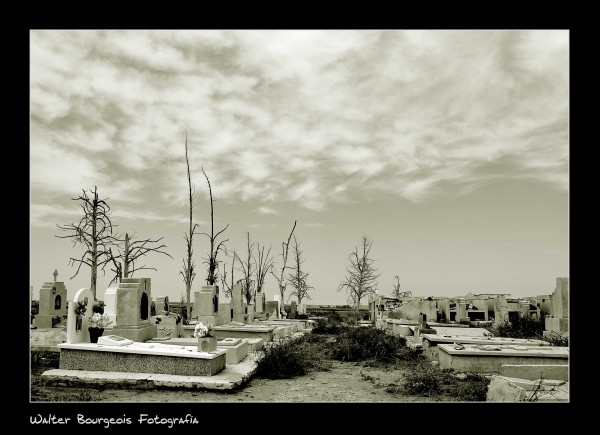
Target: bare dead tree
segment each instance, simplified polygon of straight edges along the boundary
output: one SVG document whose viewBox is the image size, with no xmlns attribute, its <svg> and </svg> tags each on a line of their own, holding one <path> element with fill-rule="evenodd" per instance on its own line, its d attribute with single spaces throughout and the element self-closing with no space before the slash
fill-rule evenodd
<svg viewBox="0 0 600 435">
<path fill-rule="evenodd" d="M 394 287 L 392 293 L 392 297 L 398 299 L 402 298 L 403 297 L 408 297 L 412 296 L 412 292 L 410 291 L 401 291 L 400 285 L 399 278 L 398 276 L 393 277 L 397 280 L 397 283 L 393 284 Z"/>
<path fill-rule="evenodd" d="M 228 241 L 228 239 L 226 239 L 217 244 L 216 241 L 217 237 L 221 234 L 228 228 L 229 224 L 220 231 L 215 234 L 214 231 L 214 212 L 212 191 L 210 181 L 203 168 L 202 171 L 207 181 L 209 191 L 211 215 L 211 234 L 203 233 L 199 233 L 207 236 L 210 241 L 210 253 L 209 257 L 205 262 L 207 265 L 207 276 L 206 280 L 208 285 L 214 285 L 218 278 L 218 264 L 217 257 L 220 249 L 224 248 L 224 243 Z"/>
<path fill-rule="evenodd" d="M 294 225 L 286 242 L 282 242 L 282 264 L 281 268 L 277 274 L 275 270 L 275 265 L 272 266 L 271 271 L 272 274 L 275 278 L 277 280 L 280 293 L 281 301 L 283 307 L 285 291 L 287 286 L 287 282 L 285 274 L 290 242 L 297 223 L 295 220 Z"/>
<path fill-rule="evenodd" d="M 158 253 L 174 258 L 162 249 L 167 247 L 163 244 L 155 246 L 163 240 L 163 237 L 156 239 L 140 239 L 134 234 L 130 237 L 127 232 L 123 238 L 116 238 L 116 247 L 117 255 L 113 254 L 112 248 L 109 251 L 110 261 L 115 265 L 115 269 L 111 269 L 115 274 L 110 283 L 119 282 L 123 277 L 127 278 L 131 275 L 140 270 L 157 270 L 155 268 L 144 265 L 136 265 L 136 261 L 140 258 L 145 256 L 150 253 Z M 104 263 L 103 270 L 104 266 L 109 263 Z"/>
<path fill-rule="evenodd" d="M 293 258 L 294 260 L 293 273 L 288 274 L 288 280 L 293 289 L 290 293 L 290 296 L 296 296 L 299 304 L 301 304 L 303 298 L 312 299 L 308 293 L 313 287 L 308 285 L 307 280 L 309 274 L 302 270 L 302 265 L 305 261 L 302 250 L 300 248 L 300 244 L 297 240 L 296 236 L 294 234 Z"/>
<path fill-rule="evenodd" d="M 339 284 L 337 291 L 346 290 L 348 298 L 355 306 L 356 312 L 358 314 L 361 300 L 365 295 L 376 292 L 377 288 L 377 279 L 380 275 L 375 268 L 374 261 L 370 256 L 372 241 L 364 234 L 361 241 L 361 247 L 356 246 L 354 252 L 349 254 L 350 266 L 346 267 L 347 274 L 343 281 Z"/>
<path fill-rule="evenodd" d="M 233 287 L 235 283 L 234 276 L 235 265 L 236 255 L 235 250 L 234 250 L 232 259 L 230 281 L 228 281 L 226 264 L 225 262 L 223 273 L 221 277 L 221 281 L 223 288 L 224 293 L 226 297 L 231 298 L 232 294 Z M 227 251 L 225 249 L 226 253 L 227 255 Z"/>
<path fill-rule="evenodd" d="M 80 258 L 71 257 L 68 264 L 72 266 L 78 264 L 77 269 L 71 279 L 78 275 L 83 264 L 89 266 L 91 271 L 90 286 L 94 299 L 96 299 L 96 290 L 98 266 L 109 260 L 109 249 L 114 244 L 113 227 L 110 217 L 111 208 L 105 200 L 99 199 L 96 185 L 93 191 L 89 188 L 89 195 L 84 188 L 81 195 L 71 200 L 79 201 L 83 212 L 83 216 L 78 223 L 72 223 L 64 225 L 57 225 L 58 229 L 70 234 L 55 237 L 73 240 L 73 246 L 81 245 L 86 249 Z"/>
<path fill-rule="evenodd" d="M 258 255 L 254 257 L 254 261 L 256 268 L 256 292 L 258 293 L 262 292 L 266 276 L 269 270 L 271 270 L 273 263 L 273 259 L 270 255 L 271 249 L 270 245 L 268 249 L 265 254 L 265 247 L 257 243 L 257 247 L 256 251 Z"/>
<path fill-rule="evenodd" d="M 186 131 L 185 142 L 185 153 L 187 169 L 187 174 L 189 190 L 189 233 L 184 234 L 184 238 L 186 242 L 187 254 L 187 258 L 183 258 L 183 270 L 180 272 L 183 278 L 186 288 L 186 307 L 187 319 L 191 318 L 190 296 L 192 284 L 196 274 L 195 269 L 195 265 L 192 258 L 193 254 L 193 247 L 192 243 L 194 233 L 195 235 L 198 224 L 193 224 L 193 202 L 195 191 L 195 187 L 191 181 L 191 177 L 188 154 L 188 148 L 187 133 Z"/>
<path fill-rule="evenodd" d="M 245 260 L 242 260 L 237 253 L 235 254 L 240 263 L 241 270 L 243 278 L 237 281 L 242 283 L 243 287 L 243 293 L 246 298 L 247 304 L 250 304 L 254 296 L 255 291 L 254 288 L 255 282 L 252 278 L 252 275 L 256 272 L 252 269 L 253 265 L 253 253 L 255 245 L 250 239 L 249 232 L 247 232 L 247 255 Z"/>
</svg>

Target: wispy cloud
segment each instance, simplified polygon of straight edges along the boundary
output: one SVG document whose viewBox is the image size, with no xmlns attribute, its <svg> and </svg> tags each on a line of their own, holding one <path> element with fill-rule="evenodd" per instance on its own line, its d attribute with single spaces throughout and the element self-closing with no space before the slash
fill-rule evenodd
<svg viewBox="0 0 600 435">
<path fill-rule="evenodd" d="M 262 206 L 258 208 L 258 212 L 263 215 L 274 215 L 279 213 L 275 210 L 271 208 L 264 206 Z"/>
<path fill-rule="evenodd" d="M 190 147 L 190 160 L 198 192 L 206 188 L 199 167 L 207 168 L 215 195 L 226 200 L 294 201 L 307 209 L 321 210 L 330 202 L 345 202 L 387 191 L 412 201 L 426 201 L 437 195 L 460 195 L 491 179 L 530 178 L 568 189 L 568 31 L 283 31 L 31 31 L 31 200 L 37 203 L 96 184 L 117 201 L 143 203 L 160 198 L 173 205 L 186 202 L 184 135 L 187 130 Z M 140 218 L 160 219 L 164 217 L 140 212 Z M 270 208 L 260 207 L 260 214 L 269 214 Z"/>
</svg>

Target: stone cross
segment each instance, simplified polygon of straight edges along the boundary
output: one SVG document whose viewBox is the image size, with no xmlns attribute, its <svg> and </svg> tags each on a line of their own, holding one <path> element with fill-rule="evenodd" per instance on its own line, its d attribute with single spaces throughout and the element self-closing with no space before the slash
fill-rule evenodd
<svg viewBox="0 0 600 435">
<path fill-rule="evenodd" d="M 54 282 L 58 281 L 57 280 L 58 273 L 56 269 L 55 270 L 53 273 L 54 278 Z"/>
</svg>

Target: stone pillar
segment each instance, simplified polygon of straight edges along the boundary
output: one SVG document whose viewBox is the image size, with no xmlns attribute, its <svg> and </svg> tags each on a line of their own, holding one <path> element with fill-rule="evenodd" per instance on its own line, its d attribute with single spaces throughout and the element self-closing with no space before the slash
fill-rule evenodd
<svg viewBox="0 0 600 435">
<path fill-rule="evenodd" d="M 244 323 L 246 318 L 245 311 L 243 303 L 243 289 L 242 284 L 234 284 L 232 291 L 232 302 L 231 306 L 233 311 L 233 321 L 235 322 Z"/>
<path fill-rule="evenodd" d="M 291 304 L 290 314 L 289 318 L 294 319 L 296 318 L 297 310 L 297 305 L 296 301 L 292 301 Z"/>
<path fill-rule="evenodd" d="M 109 320 L 113 322 L 113 324 L 109 326 L 114 327 L 116 324 L 116 312 L 117 290 L 118 287 L 109 287 L 106 291 L 104 297 L 104 301 L 105 305 L 104 310 L 104 314 L 108 316 Z"/>
<path fill-rule="evenodd" d="M 469 322 L 469 318 L 467 312 L 467 307 L 466 309 L 467 304 L 465 300 L 463 299 L 459 299 L 456 304 L 457 309 L 456 320 L 458 322 Z"/>
<path fill-rule="evenodd" d="M 194 292 L 194 305 L 192 317 L 198 321 L 206 324 L 210 323 L 214 326 L 217 325 L 218 313 L 219 305 L 218 301 L 219 295 L 219 287 L 215 285 L 201 286 L 201 292 Z"/>
<path fill-rule="evenodd" d="M 266 310 L 266 297 L 265 293 L 261 292 L 257 292 L 255 296 L 255 310 L 257 314 L 261 314 L 265 312 Z"/>
<path fill-rule="evenodd" d="M 277 294 L 273 295 L 273 300 L 277 302 L 277 318 L 280 319 L 282 318 L 281 311 L 282 307 L 281 305 L 281 301 L 280 294 Z"/>
</svg>

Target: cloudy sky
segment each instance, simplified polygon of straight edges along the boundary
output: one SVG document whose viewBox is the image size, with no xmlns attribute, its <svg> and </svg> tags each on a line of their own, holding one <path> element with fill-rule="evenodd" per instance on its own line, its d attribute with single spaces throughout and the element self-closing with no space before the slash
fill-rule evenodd
<svg viewBox="0 0 600 435">
<path fill-rule="evenodd" d="M 72 296 L 78 288 L 89 287 L 89 268 L 74 277 L 68 258 L 81 255 L 81 249 L 58 237 L 57 225 L 79 220 L 79 205 L 70 199 L 95 186 L 112 208 L 112 220 L 119 232 L 134 232 L 143 237 L 162 237 L 172 257 L 149 255 L 144 263 L 159 270 L 143 273 L 152 279 L 154 297 L 167 295 L 179 301 L 186 288 L 179 273 L 185 253 L 188 205 L 184 142 L 187 131 L 192 178 L 197 190 L 194 218 L 202 231 L 209 231 L 210 214 L 208 192 L 201 168 L 207 172 L 214 190 L 216 227 L 230 226 L 224 234 L 229 251 L 244 249 L 247 230 L 252 240 L 271 247 L 279 267 L 281 246 L 297 219 L 296 233 L 304 251 L 314 304 L 346 303 L 345 294 L 336 292 L 351 252 L 365 233 L 373 240 L 372 254 L 380 273 L 380 294 L 390 294 L 397 274 L 403 289 L 422 296 L 501 292 L 520 296 L 552 293 L 556 277 L 569 275 L 569 140 L 569 32 L 564 30 L 506 31 L 290 30 L 204 31 L 91 31 L 33 30 L 30 34 L 30 282 L 35 294 L 56 268 Z M 194 238 L 195 261 L 199 271 L 193 286 L 199 289 L 205 279 L 203 260 L 209 249 L 207 237 Z M 98 297 L 102 296 L 112 276 L 99 274 Z M 276 281 L 270 276 L 265 286 L 269 300 L 276 291 Z"/>
</svg>

